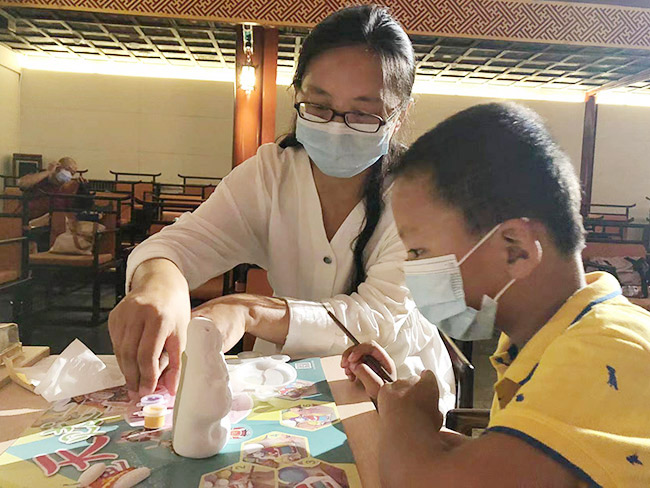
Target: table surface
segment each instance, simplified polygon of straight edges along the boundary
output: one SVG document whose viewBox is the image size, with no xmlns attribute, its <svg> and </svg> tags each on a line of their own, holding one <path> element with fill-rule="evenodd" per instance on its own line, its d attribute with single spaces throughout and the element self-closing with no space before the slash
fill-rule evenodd
<svg viewBox="0 0 650 488">
<path fill-rule="evenodd" d="M 340 367 L 340 355 L 321 359 L 324 371 L 338 408 L 362 482 L 364 487 L 373 487 L 380 486 L 378 476 L 377 453 L 379 418 L 371 402 L 360 385 L 350 382 Z M 0 389 L 0 453 L 4 452 L 22 432 L 36 421 L 50 404 L 42 398 L 12 383 Z M 105 363 L 114 362 L 115 356 L 99 356 Z"/>
</svg>

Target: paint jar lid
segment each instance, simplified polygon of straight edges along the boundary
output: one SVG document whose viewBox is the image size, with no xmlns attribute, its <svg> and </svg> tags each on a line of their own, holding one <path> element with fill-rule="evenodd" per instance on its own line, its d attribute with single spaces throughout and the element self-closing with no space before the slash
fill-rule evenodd
<svg viewBox="0 0 650 488">
<path fill-rule="evenodd" d="M 144 406 L 150 405 L 163 404 L 165 403 L 165 399 L 163 395 L 159 394 L 151 394 L 149 395 L 143 396 L 140 401 L 141 405 Z"/>
</svg>

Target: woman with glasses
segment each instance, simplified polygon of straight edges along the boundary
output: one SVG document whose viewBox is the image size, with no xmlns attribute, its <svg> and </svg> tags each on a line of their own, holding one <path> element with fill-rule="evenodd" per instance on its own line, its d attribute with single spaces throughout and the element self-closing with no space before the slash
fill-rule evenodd
<svg viewBox="0 0 650 488">
<path fill-rule="evenodd" d="M 338 355 L 351 345 L 328 313 L 334 314 L 360 341 L 375 341 L 386 349 L 398 366 L 396 375 L 403 378 L 430 368 L 440 380 L 441 408 L 444 412 L 454 405 L 453 376 L 450 359 L 436 328 L 419 314 L 405 286 L 402 265 L 406 255 L 395 226 L 387 195 L 389 167 L 401 149 L 394 137 L 409 107 L 415 72 L 413 48 L 406 33 L 384 8 L 362 5 L 337 11 L 317 26 L 305 40 L 294 77 L 296 128 L 278 144 L 264 144 L 253 157 L 233 170 L 203 205 L 137 247 L 129 259 L 127 277 L 128 294 L 110 315 L 109 327 L 115 351 L 130 390 L 145 394 L 151 392 L 160 378 L 169 389 L 175 391 L 190 309 L 188 291 L 241 263 L 254 263 L 267 270 L 276 298 L 239 294 L 217 298 L 192 311 L 192 315 L 210 317 L 223 333 L 225 350 L 235 345 L 246 331 L 257 337 L 255 349 L 263 353 L 283 352 L 294 357 Z M 165 349 L 171 359 L 165 372 L 160 371 L 159 358 Z"/>
</svg>

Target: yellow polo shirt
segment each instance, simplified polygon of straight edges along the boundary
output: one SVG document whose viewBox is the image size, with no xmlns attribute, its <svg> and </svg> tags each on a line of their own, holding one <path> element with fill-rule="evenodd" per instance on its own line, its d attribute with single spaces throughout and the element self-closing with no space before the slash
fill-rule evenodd
<svg viewBox="0 0 650 488">
<path fill-rule="evenodd" d="M 632 304 L 623 296 L 617 280 L 607 273 L 593 273 L 586 276 L 588 285 L 572 296 L 543 328 L 539 330 L 521 350 L 511 343 L 506 335 L 502 333 L 496 353 L 490 358 L 498 377 L 488 430 L 508 434 L 523 440 L 572 470 L 582 481 L 581 486 L 626 487 L 650 487 L 650 313 Z"/>
</svg>

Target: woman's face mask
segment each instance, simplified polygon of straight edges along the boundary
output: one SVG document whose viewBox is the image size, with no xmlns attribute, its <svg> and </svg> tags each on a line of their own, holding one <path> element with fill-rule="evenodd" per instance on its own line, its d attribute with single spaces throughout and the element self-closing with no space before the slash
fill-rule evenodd
<svg viewBox="0 0 650 488">
<path fill-rule="evenodd" d="M 329 176 L 340 178 L 350 178 L 357 175 L 375 163 L 383 156 L 388 153 L 390 142 L 396 126 L 395 120 L 384 125 L 375 133 L 363 133 L 350 128 L 341 122 L 318 123 L 305 120 L 297 117 L 296 138 L 303 146 L 311 159 L 321 172 Z"/>
<path fill-rule="evenodd" d="M 417 307 L 423 316 L 452 338 L 467 341 L 489 339 L 493 333 L 496 317 L 498 299 L 515 283 L 513 278 L 493 299 L 484 294 L 482 301 L 481 308 L 477 310 L 468 306 L 465 299 L 463 280 L 460 267 L 474 252 L 496 233 L 500 224 L 487 233 L 459 262 L 454 254 L 419 260 L 405 262 L 406 284 L 412 295 Z"/>
</svg>

